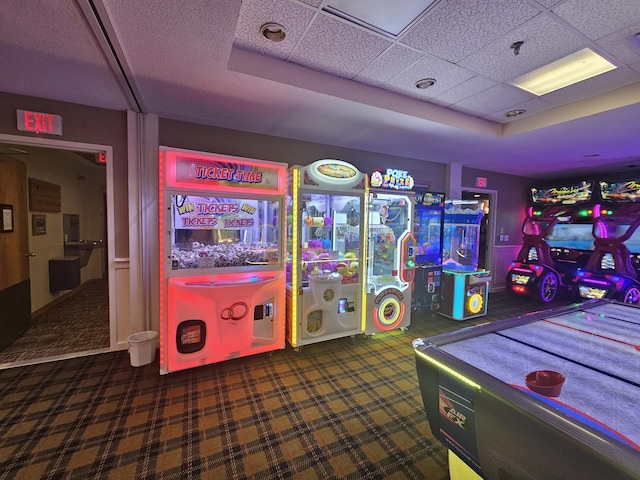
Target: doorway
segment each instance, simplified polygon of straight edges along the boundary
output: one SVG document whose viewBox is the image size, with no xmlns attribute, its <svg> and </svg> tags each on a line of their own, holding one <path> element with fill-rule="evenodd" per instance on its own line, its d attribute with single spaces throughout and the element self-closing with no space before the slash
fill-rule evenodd
<svg viewBox="0 0 640 480">
<path fill-rule="evenodd" d="M 0 367 L 4 368 L 110 351 L 112 315 L 109 308 L 109 227 L 112 223 L 112 200 L 109 196 L 111 177 L 111 147 L 35 138 L 0 135 L 0 162 L 8 158 L 25 166 L 27 185 L 26 208 L 21 209 L 26 230 L 28 264 L 28 297 L 30 316 L 28 330 L 0 352 Z M 77 228 L 78 238 L 69 237 L 69 224 Z M 18 253 L 4 251 L 0 255 L 18 255 Z"/>
<path fill-rule="evenodd" d="M 484 189 L 467 189 L 462 192 L 462 200 L 474 200 L 479 202 L 480 206 L 484 213 L 480 227 L 480 232 L 478 256 L 478 268 L 493 271 L 493 258 L 495 224 L 495 215 L 496 217 L 495 207 L 497 204 L 497 191 Z"/>
</svg>

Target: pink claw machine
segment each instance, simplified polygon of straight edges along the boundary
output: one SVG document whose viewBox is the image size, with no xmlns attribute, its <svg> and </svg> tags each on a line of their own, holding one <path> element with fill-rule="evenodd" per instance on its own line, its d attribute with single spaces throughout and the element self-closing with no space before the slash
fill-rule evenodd
<svg viewBox="0 0 640 480">
<path fill-rule="evenodd" d="M 412 286 L 415 275 L 417 247 L 413 232 L 414 194 L 411 190 L 415 182 L 407 171 L 389 168 L 384 171 L 376 171 L 371 174 L 368 208 L 368 221 L 367 294 L 366 298 L 367 316 L 364 334 L 369 335 L 397 329 L 405 330 L 411 323 Z"/>
<path fill-rule="evenodd" d="M 159 159 L 160 181 L 159 207 L 160 287 L 160 373 L 164 374 L 246 356 L 285 348 L 285 312 L 284 215 L 287 168 L 285 164 L 161 147 Z"/>
<path fill-rule="evenodd" d="M 364 306 L 365 292 L 364 264 L 366 248 L 366 208 L 367 178 L 352 165 L 340 160 L 327 159 L 317 161 L 307 166 L 295 166 L 290 169 L 289 178 L 290 183 L 287 204 L 288 248 L 287 273 L 287 340 L 297 351 L 304 345 L 363 333 L 366 314 Z"/>
</svg>

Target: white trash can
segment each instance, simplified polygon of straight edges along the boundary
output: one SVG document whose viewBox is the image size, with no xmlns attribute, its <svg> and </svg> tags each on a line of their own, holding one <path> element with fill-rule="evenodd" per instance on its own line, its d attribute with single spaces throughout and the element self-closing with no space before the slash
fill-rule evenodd
<svg viewBox="0 0 640 480">
<path fill-rule="evenodd" d="M 137 367 L 149 364 L 154 362 L 156 353 L 158 334 L 156 331 L 145 331 L 133 334 L 128 337 L 131 366 Z"/>
</svg>

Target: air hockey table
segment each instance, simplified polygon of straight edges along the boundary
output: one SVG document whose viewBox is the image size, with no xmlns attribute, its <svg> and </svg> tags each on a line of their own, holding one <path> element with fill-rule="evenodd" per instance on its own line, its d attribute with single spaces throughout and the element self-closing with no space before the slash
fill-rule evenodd
<svg viewBox="0 0 640 480">
<path fill-rule="evenodd" d="M 482 478 L 491 480 L 616 479 L 640 479 L 640 307 L 606 300 L 592 300 L 585 302 L 471 327 L 438 336 L 414 340 L 413 344 L 420 391 L 431 430 L 449 450 L 451 480 L 458 478 Z M 536 393 L 528 388 L 525 381 L 527 374 L 539 370 L 550 370 L 562 373 L 566 379 L 558 395 L 553 397 Z"/>
</svg>

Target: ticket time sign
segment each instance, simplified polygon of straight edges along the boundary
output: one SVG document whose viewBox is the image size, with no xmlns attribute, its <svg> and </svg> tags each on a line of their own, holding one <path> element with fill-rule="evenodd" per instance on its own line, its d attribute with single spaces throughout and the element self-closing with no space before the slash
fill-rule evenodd
<svg viewBox="0 0 640 480">
<path fill-rule="evenodd" d="M 282 164 L 263 161 L 217 155 L 210 155 L 167 150 L 164 154 L 166 165 L 166 182 L 168 186 L 224 191 L 252 191 L 256 193 L 284 193 L 286 186 L 286 166 Z"/>
</svg>

